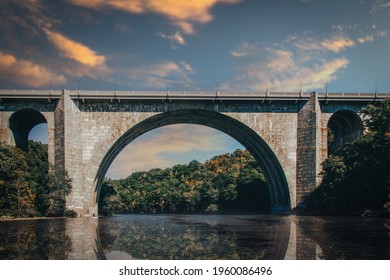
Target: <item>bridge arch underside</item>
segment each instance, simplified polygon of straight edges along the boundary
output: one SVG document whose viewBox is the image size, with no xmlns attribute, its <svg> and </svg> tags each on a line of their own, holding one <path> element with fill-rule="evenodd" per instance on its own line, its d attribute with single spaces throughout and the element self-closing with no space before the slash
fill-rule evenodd
<svg viewBox="0 0 390 280">
<path fill-rule="evenodd" d="M 97 209 L 97 205 L 101 186 L 103 182 L 106 172 L 117 155 L 131 142 L 141 135 L 151 130 L 168 125 L 175 124 L 193 124 L 204 125 L 218 130 L 232 137 L 242 144 L 253 156 L 260 165 L 266 178 L 270 196 L 271 212 L 283 212 L 291 210 L 290 195 L 287 181 L 283 170 L 276 156 L 271 149 L 261 137 L 251 129 L 242 123 L 228 116 L 216 112 L 201 110 L 178 110 L 159 114 L 151 117 L 134 126 L 118 139 L 114 145 L 112 146 L 103 159 L 99 167 L 94 184 L 94 192 L 92 196 L 90 207 L 92 209 Z"/>
<path fill-rule="evenodd" d="M 28 137 L 31 130 L 37 125 L 43 123 L 47 123 L 46 118 L 38 111 L 34 109 L 29 108 L 25 108 L 14 112 L 9 119 L 9 127 L 13 134 L 15 141 L 15 146 L 19 148 L 24 151 L 28 151 Z"/>
<path fill-rule="evenodd" d="M 331 154 L 331 152 L 349 142 L 353 141 L 363 133 L 363 129 L 362 122 L 359 116 L 355 112 L 347 110 L 341 110 L 334 113 L 330 118 L 328 122 L 328 150 Z"/>
</svg>

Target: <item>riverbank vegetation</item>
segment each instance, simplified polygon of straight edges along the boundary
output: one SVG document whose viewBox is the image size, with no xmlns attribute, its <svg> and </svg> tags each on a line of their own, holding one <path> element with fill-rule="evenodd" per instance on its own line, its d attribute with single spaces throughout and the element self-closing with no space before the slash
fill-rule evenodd
<svg viewBox="0 0 390 280">
<path fill-rule="evenodd" d="M 309 213 L 340 215 L 375 215 L 390 216 L 390 99 L 387 100 L 369 105 L 363 111 L 363 118 L 366 132 L 354 141 L 339 148 L 323 162 L 322 181 L 319 187 L 306 198 L 304 202 L 306 209 Z"/>
<path fill-rule="evenodd" d="M 193 161 L 184 165 L 176 165 L 170 168 L 162 169 L 154 169 L 144 172 L 137 172 L 124 179 L 116 180 L 106 179 L 102 187 L 99 202 L 99 208 L 100 214 L 110 215 L 116 213 L 208 213 L 259 212 L 269 211 L 270 207 L 268 190 L 265 178 L 258 164 L 248 151 L 236 150 L 235 152 L 214 157 L 203 163 Z"/>
<path fill-rule="evenodd" d="M 24 152 L 15 147 L 0 143 L 0 216 L 9 217 L 62 216 L 65 209 L 65 197 L 71 192 L 71 180 L 67 173 L 63 168 L 53 165 L 48 162 L 48 156 L 47 145 L 33 141 L 29 141 L 29 147 L 28 152 Z"/>
</svg>

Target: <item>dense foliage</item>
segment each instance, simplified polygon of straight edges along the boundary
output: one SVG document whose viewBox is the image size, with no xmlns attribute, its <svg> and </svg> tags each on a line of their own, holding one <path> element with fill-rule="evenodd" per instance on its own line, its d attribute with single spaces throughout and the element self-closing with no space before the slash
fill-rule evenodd
<svg viewBox="0 0 390 280">
<path fill-rule="evenodd" d="M 0 207 L 1 215 L 24 216 L 34 215 L 34 201 L 36 197 L 33 193 L 28 181 L 28 168 L 25 155 L 21 150 L 0 143 Z"/>
<path fill-rule="evenodd" d="M 21 217 L 41 215 L 46 216 L 61 216 L 65 209 L 65 197 L 71 192 L 71 180 L 67 173 L 64 169 L 49 163 L 48 158 L 47 146 L 39 142 L 29 141 L 29 149 L 27 153 L 16 148 L 0 142 L 0 216 L 6 216 Z"/>
<path fill-rule="evenodd" d="M 102 187 L 99 202 L 99 209 L 102 214 L 125 213 L 190 213 L 241 212 L 256 212 L 269 210 L 269 196 L 266 182 L 261 170 L 256 162 L 248 151 L 237 150 L 232 153 L 214 157 L 202 164 L 194 160 L 186 165 L 178 165 L 165 169 L 155 169 L 145 172 L 137 172 L 124 179 L 116 180 L 106 179 Z"/>
<path fill-rule="evenodd" d="M 364 118 L 364 123 L 367 131 L 361 136 L 353 142 L 345 145 L 338 149 L 323 162 L 323 179 L 319 187 L 313 193 L 309 195 L 305 201 L 307 209 L 330 214 L 375 215 L 376 214 L 389 215 L 390 210 L 390 99 L 385 101 L 369 105 L 363 110 Z"/>
</svg>

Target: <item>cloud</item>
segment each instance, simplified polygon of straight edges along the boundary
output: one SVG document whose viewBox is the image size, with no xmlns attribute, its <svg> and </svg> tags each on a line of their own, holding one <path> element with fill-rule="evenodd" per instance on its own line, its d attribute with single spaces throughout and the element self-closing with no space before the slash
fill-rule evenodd
<svg viewBox="0 0 390 280">
<path fill-rule="evenodd" d="M 349 47 L 353 47 L 355 46 L 355 42 L 351 39 L 348 37 L 340 35 L 335 35 L 333 37 L 319 41 L 313 38 L 308 37 L 295 42 L 295 46 L 302 50 L 318 50 L 331 51 L 335 53 L 337 53 Z"/>
<path fill-rule="evenodd" d="M 185 40 L 180 33 L 181 32 L 177 32 L 171 35 L 169 35 L 162 33 L 157 34 L 161 37 L 161 38 L 169 40 L 172 43 L 176 43 L 181 45 L 185 45 L 186 44 Z"/>
<path fill-rule="evenodd" d="M 75 41 L 54 30 L 63 23 L 55 16 L 49 6 L 40 0 L 36 0 L 16 1 L 10 0 L 5 2 L 14 4 L 7 8 L 7 3 L 0 3 L 0 15 L 4 20 L 0 22 L 0 29 L 4 34 L 4 40 L 7 44 L 9 49 L 14 50 L 14 53 L 23 53 L 23 57 L 33 57 L 32 61 L 26 60 L 21 60 L 14 64 L 12 68 L 8 68 L 8 73 L 13 72 L 24 73 L 26 80 L 23 85 L 31 86 L 35 87 L 49 84 L 51 79 L 53 85 L 64 84 L 66 78 L 77 77 L 87 77 L 95 79 L 100 77 L 104 77 L 111 71 L 106 65 L 106 57 L 98 54 L 95 51 L 83 44 Z M 46 48 L 49 42 L 54 46 L 53 51 Z M 25 68 L 17 70 L 14 68 L 21 65 Z M 55 73 L 50 69 L 55 69 Z M 19 12 L 13 12 L 14 9 Z M 32 78 L 35 74 L 36 78 Z"/>
<path fill-rule="evenodd" d="M 380 12 L 388 8 L 390 8 L 390 1 L 377 0 L 375 4 L 373 6 L 371 10 L 371 13 L 375 14 Z"/>
<path fill-rule="evenodd" d="M 231 51 L 231 53 L 230 54 L 235 57 L 244 57 L 255 54 L 258 52 L 258 49 L 253 45 L 247 42 L 242 42 L 235 50 Z"/>
<path fill-rule="evenodd" d="M 388 32 L 389 31 L 378 31 L 377 34 L 378 37 L 383 37 L 387 36 Z"/>
<path fill-rule="evenodd" d="M 347 37 L 339 36 L 335 36 L 330 39 L 325 40 L 321 42 L 321 46 L 328 50 L 332 51 L 336 53 L 341 52 L 339 51 L 343 50 L 348 47 L 352 47 L 356 45 L 355 44 L 354 41 Z"/>
<path fill-rule="evenodd" d="M 193 73 L 192 67 L 189 64 L 182 61 L 180 64 L 170 61 L 166 61 L 161 63 L 153 64 L 145 64 L 128 69 L 123 69 L 122 72 L 126 74 L 128 80 L 130 80 L 131 85 L 138 84 L 143 87 L 150 89 L 164 89 L 168 86 L 180 85 L 189 86 L 192 82 L 189 75 Z"/>
<path fill-rule="evenodd" d="M 64 56 L 80 63 L 91 67 L 100 66 L 104 65 L 106 58 L 101 55 L 97 55 L 95 51 L 84 45 L 75 41 L 74 41 L 59 33 L 52 31 L 46 29 L 45 31 L 50 42 L 54 44 L 55 46 L 62 54 Z"/>
<path fill-rule="evenodd" d="M 165 126 L 147 133 L 141 136 L 128 145 L 117 157 L 112 164 L 108 172 L 108 176 L 112 178 L 121 178 L 129 176 L 132 172 L 149 170 L 153 168 L 166 168 L 182 162 L 181 158 L 187 153 L 195 152 L 219 152 L 227 149 L 228 143 L 226 136 L 222 133 L 217 132 L 213 129 L 204 126 L 196 125 L 177 124 L 173 125 Z"/>
<path fill-rule="evenodd" d="M 17 84 L 35 88 L 51 84 L 54 85 L 60 85 L 65 83 L 67 81 L 63 75 L 58 75 L 53 72 L 49 69 L 44 66 L 38 64 L 34 62 L 27 60 L 19 59 L 14 56 L 10 54 L 5 54 L 0 51 L 0 79 Z"/>
<path fill-rule="evenodd" d="M 153 13 L 162 15 L 168 18 L 172 23 L 180 28 L 184 33 L 189 34 L 194 32 L 193 24 L 204 24 L 210 22 L 213 18 L 211 10 L 216 4 L 234 4 L 239 2 L 242 0 L 199 0 L 195 1 L 181 0 L 167 0 L 163 1 L 159 0 L 68 0 L 68 2 L 81 6 L 93 9 L 115 9 L 137 14 Z"/>
<path fill-rule="evenodd" d="M 337 72 L 346 67 L 349 63 L 346 58 L 338 58 L 329 60 L 319 56 L 314 52 L 295 53 L 291 50 L 283 49 L 276 49 L 267 47 L 260 51 L 264 56 L 259 58 L 252 57 L 251 62 L 243 64 L 238 70 L 233 82 L 226 84 L 230 89 L 239 88 L 249 90 L 255 90 L 264 91 L 268 89 L 272 91 L 299 91 L 300 89 L 304 91 L 323 88 L 325 84 L 337 78 Z"/>
<path fill-rule="evenodd" d="M 184 61 L 181 61 L 180 63 L 184 69 L 188 71 L 190 73 L 194 73 L 193 69 L 192 68 L 189 64 Z"/>
<path fill-rule="evenodd" d="M 374 36 L 372 35 L 368 35 L 365 37 L 356 39 L 360 42 L 359 43 L 363 44 L 367 42 L 370 42 L 374 41 Z"/>
</svg>

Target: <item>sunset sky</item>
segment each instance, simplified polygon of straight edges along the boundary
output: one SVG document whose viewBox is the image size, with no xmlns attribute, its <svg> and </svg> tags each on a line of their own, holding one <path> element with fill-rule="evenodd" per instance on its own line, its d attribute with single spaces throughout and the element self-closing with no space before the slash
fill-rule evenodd
<svg viewBox="0 0 390 280">
<path fill-rule="evenodd" d="M 80 85 L 81 89 L 113 89 L 116 83 L 116 89 L 175 90 L 187 90 L 191 89 L 216 90 L 217 84 L 220 90 L 265 91 L 267 87 L 271 91 L 324 91 L 326 86 L 329 92 L 375 92 L 390 92 L 390 0 L 201 0 L 197 1 L 175 0 L 19 0 L 1 0 L 0 5 L 0 88 L 5 89 L 35 88 L 40 89 L 75 89 Z M 144 135 L 142 142 L 146 142 L 167 130 L 178 127 L 167 128 Z M 221 134 L 207 129 L 221 142 Z M 171 161 L 163 154 L 159 154 L 161 161 Z M 194 145 L 193 151 L 203 151 Z M 217 145 L 218 152 L 226 150 Z M 181 159 L 180 152 L 176 151 L 176 157 Z M 226 147 L 231 147 L 227 138 Z"/>
</svg>

